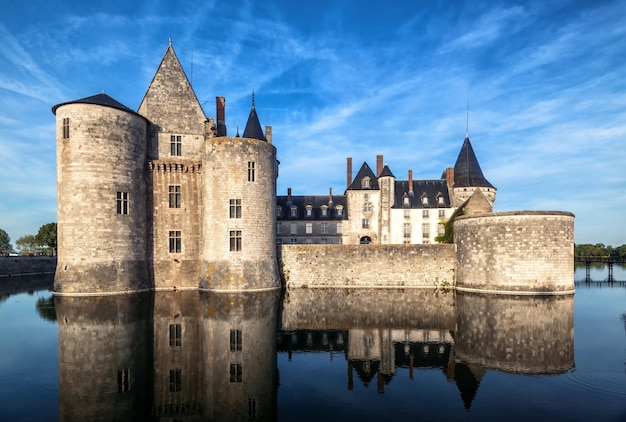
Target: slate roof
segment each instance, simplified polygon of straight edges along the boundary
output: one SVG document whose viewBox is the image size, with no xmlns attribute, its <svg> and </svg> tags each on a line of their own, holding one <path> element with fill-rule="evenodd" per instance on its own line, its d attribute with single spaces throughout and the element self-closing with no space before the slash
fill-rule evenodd
<svg viewBox="0 0 626 422">
<path fill-rule="evenodd" d="M 56 110 L 60 107 L 64 105 L 71 104 L 88 104 L 99 105 L 113 108 L 132 113 L 133 114 L 138 115 L 138 113 L 126 106 L 122 104 L 105 93 L 95 95 L 72 101 L 62 103 L 56 105 L 52 107 L 52 111 L 56 116 Z"/>
<path fill-rule="evenodd" d="M 445 208 L 450 207 L 450 200 L 446 180 L 444 179 L 434 179 L 432 180 L 413 180 L 413 196 L 409 195 L 409 199 L 410 203 L 409 208 L 422 208 L 426 209 L 435 208 Z M 395 181 L 395 195 L 393 208 L 404 208 L 403 198 L 405 193 L 409 194 L 409 183 L 407 179 L 402 181 Z M 428 205 L 424 205 L 422 201 L 422 197 L 425 193 L 428 198 Z M 440 204 L 437 198 L 439 195 L 443 196 L 443 203 Z"/>
<path fill-rule="evenodd" d="M 348 188 L 348 190 L 379 190 L 378 180 L 376 176 L 367 163 L 368 162 L 364 162 L 353 181 Z M 369 188 L 362 188 L 362 179 L 369 176 L 370 180 L 370 184 Z"/>
<path fill-rule="evenodd" d="M 486 187 L 495 188 L 492 184 L 487 181 L 483 174 L 469 139 L 469 137 L 466 137 L 454 167 L 454 187 Z"/>
<path fill-rule="evenodd" d="M 258 139 L 259 140 L 266 141 L 265 137 L 258 118 L 254 104 L 254 95 L 253 93 L 252 101 L 252 105 L 248 119 L 242 136 L 244 138 Z"/>
<path fill-rule="evenodd" d="M 387 165 L 385 165 L 380 174 L 379 177 L 395 177 Z"/>
<path fill-rule="evenodd" d="M 291 195 L 291 201 L 288 201 L 289 196 L 277 196 L 277 206 L 282 207 L 282 214 L 277 216 L 277 220 L 300 220 L 304 219 L 319 220 L 344 220 L 348 218 L 347 200 L 345 196 L 341 195 L 337 196 L 333 195 L 332 200 L 332 204 L 329 204 L 329 195 L 313 195 L 297 196 Z M 328 216 L 321 216 L 321 207 L 324 205 L 329 206 L 328 212 Z M 343 206 L 343 216 L 336 216 L 336 207 L 340 205 Z M 312 214 L 310 217 L 306 216 L 306 205 L 312 205 Z M 292 205 L 297 206 L 297 216 L 293 217 L 290 211 Z"/>
</svg>

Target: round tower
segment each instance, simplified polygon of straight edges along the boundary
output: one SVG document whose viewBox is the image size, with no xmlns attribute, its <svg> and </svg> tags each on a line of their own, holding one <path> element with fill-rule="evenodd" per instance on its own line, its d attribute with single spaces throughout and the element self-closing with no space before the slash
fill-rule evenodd
<svg viewBox="0 0 626 422">
<path fill-rule="evenodd" d="M 56 117 L 58 241 L 58 260 L 53 291 L 60 294 L 96 294 L 135 291 L 149 288 L 146 266 L 147 221 L 145 172 L 147 120 L 104 93 L 94 96 L 53 106 L 52 110 Z"/>
</svg>

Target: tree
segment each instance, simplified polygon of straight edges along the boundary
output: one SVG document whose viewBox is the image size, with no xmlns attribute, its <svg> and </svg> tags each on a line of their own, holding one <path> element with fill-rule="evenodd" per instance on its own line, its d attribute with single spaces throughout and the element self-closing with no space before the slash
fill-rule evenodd
<svg viewBox="0 0 626 422">
<path fill-rule="evenodd" d="M 17 239 L 15 243 L 17 250 L 21 253 L 32 253 L 36 252 L 37 243 L 34 235 L 29 234 L 21 237 Z"/>
<path fill-rule="evenodd" d="M 10 238 L 6 231 L 2 229 L 0 229 L 0 253 L 10 253 L 14 251 L 10 242 Z"/>
<path fill-rule="evenodd" d="M 52 254 L 56 256 L 57 240 L 57 223 L 49 223 L 40 227 L 38 232 L 35 238 L 36 244 L 43 247 L 48 247 L 52 249 Z"/>
</svg>

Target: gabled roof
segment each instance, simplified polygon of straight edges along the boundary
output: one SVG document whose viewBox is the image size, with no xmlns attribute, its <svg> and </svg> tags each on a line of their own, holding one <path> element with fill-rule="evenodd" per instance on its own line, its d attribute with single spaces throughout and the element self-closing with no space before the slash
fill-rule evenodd
<svg viewBox="0 0 626 422">
<path fill-rule="evenodd" d="M 363 190 L 361 189 L 370 190 L 378 190 L 379 188 L 378 182 L 377 178 L 374 173 L 365 161 L 353 181 L 348 188 L 348 190 Z M 370 180 L 369 187 L 362 187 L 362 180 L 368 176 Z"/>
<path fill-rule="evenodd" d="M 395 177 L 387 165 L 384 165 L 384 166 L 379 177 Z"/>
<path fill-rule="evenodd" d="M 56 116 L 56 109 L 64 105 L 71 104 L 91 104 L 114 108 L 131 113 L 137 115 L 135 111 L 128 107 L 122 104 L 105 93 L 102 93 L 87 97 L 81 99 L 58 104 L 52 107 L 52 111 Z"/>
<path fill-rule="evenodd" d="M 446 208 L 450 207 L 450 200 L 446 181 L 443 179 L 434 179 L 432 180 L 413 180 L 413 195 L 409 194 L 409 183 L 408 180 L 395 181 L 395 195 L 393 208 L 405 208 L 404 203 L 404 194 L 409 195 L 409 204 L 409 208 L 422 208 L 426 209 L 435 208 Z M 425 195 L 428 199 L 428 205 L 424 204 L 422 198 Z M 439 203 L 438 196 L 443 196 L 442 203 Z"/>
<path fill-rule="evenodd" d="M 254 93 L 252 96 L 252 106 L 249 115 L 242 137 L 245 138 L 257 139 L 259 140 L 266 141 L 264 134 L 262 129 L 255 109 L 254 100 Z"/>
<path fill-rule="evenodd" d="M 466 137 L 454 167 L 454 187 L 487 187 L 494 188 L 494 186 L 485 179 L 469 139 L 469 137 Z"/>
<path fill-rule="evenodd" d="M 167 132 L 178 133 L 203 133 L 206 116 L 176 55 L 170 43 L 139 107 L 138 113 L 144 116 L 153 123 L 157 125 Z"/>
</svg>

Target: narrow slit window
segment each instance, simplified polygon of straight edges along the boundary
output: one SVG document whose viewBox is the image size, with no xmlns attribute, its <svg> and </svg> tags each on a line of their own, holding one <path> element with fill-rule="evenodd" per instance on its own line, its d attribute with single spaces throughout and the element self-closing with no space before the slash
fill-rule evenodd
<svg viewBox="0 0 626 422">
<path fill-rule="evenodd" d="M 62 138 L 65 139 L 69 139 L 70 137 L 70 119 L 68 118 L 63 118 L 62 129 Z"/>
<path fill-rule="evenodd" d="M 250 182 L 254 182 L 255 180 L 255 162 L 253 161 L 248 161 L 248 181 Z"/>
</svg>

